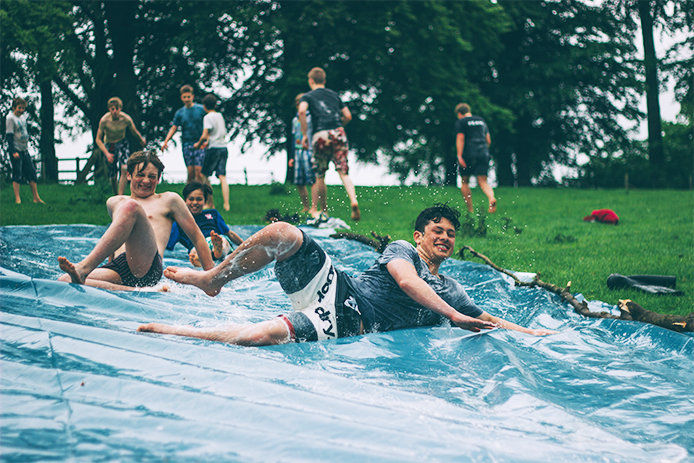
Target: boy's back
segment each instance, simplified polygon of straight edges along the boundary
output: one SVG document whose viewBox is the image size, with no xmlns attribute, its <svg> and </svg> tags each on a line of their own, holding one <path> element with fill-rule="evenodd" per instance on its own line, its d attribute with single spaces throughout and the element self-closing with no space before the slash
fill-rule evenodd
<svg viewBox="0 0 694 463">
<path fill-rule="evenodd" d="M 226 129 L 223 117 L 218 111 L 211 111 L 204 116 L 203 127 L 209 131 L 209 141 L 208 148 L 221 148 L 226 147 Z"/>
<path fill-rule="evenodd" d="M 309 106 L 308 110 L 312 116 L 312 120 L 314 133 L 324 130 L 332 130 L 342 126 L 341 119 L 341 111 L 345 106 L 336 92 L 330 89 L 324 88 L 317 88 L 304 94 L 301 100 L 307 102 Z"/>
</svg>

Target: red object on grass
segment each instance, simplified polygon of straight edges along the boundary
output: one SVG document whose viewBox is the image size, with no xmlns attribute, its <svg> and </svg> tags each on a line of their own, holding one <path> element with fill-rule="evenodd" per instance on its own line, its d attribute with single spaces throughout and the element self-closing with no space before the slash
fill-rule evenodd
<svg viewBox="0 0 694 463">
<path fill-rule="evenodd" d="M 619 221 L 619 217 L 617 215 L 613 210 L 609 209 L 599 209 L 597 210 L 593 210 L 591 214 L 583 218 L 584 221 L 596 221 L 609 224 L 617 225 Z"/>
</svg>

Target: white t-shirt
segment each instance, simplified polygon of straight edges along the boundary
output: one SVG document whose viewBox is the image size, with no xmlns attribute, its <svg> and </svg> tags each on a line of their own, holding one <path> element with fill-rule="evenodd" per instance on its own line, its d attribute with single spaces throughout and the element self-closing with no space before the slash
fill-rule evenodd
<svg viewBox="0 0 694 463">
<path fill-rule="evenodd" d="M 27 119 L 28 115 L 25 113 L 18 117 L 12 111 L 7 115 L 6 122 L 6 134 L 13 134 L 15 151 L 26 151 L 28 147 L 28 142 Z"/>
<path fill-rule="evenodd" d="M 226 147 L 227 143 L 226 138 L 227 133 L 223 117 L 219 112 L 213 111 L 205 114 L 203 121 L 203 128 L 209 130 L 209 137 L 208 148 L 219 148 Z"/>
</svg>

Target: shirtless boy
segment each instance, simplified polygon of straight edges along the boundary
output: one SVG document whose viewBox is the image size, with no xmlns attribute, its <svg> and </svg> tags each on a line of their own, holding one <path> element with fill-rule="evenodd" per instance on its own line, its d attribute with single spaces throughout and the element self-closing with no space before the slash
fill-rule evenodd
<svg viewBox="0 0 694 463">
<path fill-rule="evenodd" d="M 58 280 L 115 290 L 132 290 L 138 287 L 155 286 L 163 274 L 162 258 L 174 220 L 193 242 L 203 267 L 208 270 L 214 266 L 208 245 L 181 197 L 173 192 L 155 193 L 164 167 L 154 151 L 140 151 L 133 154 L 127 161 L 127 178 L 130 183 L 131 196 L 118 195 L 109 198 L 106 203 L 112 222 L 91 252 L 81 262 L 73 264 L 64 257 L 58 258 L 60 268 L 67 273 Z M 103 266 L 98 267 L 106 258 L 116 256 Z"/>
<path fill-rule="evenodd" d="M 242 345 L 265 345 L 329 339 L 422 326 L 433 326 L 449 321 L 455 326 L 475 332 L 496 327 L 508 329 L 539 336 L 553 334 L 553 330 L 525 328 L 485 312 L 474 303 L 457 280 L 439 273 L 440 265 L 454 253 L 456 231 L 460 225 L 457 211 L 443 204 L 437 204 L 421 212 L 417 218 L 413 235 L 415 246 L 405 240 L 390 243 L 371 268 L 356 277 L 349 276 L 333 266 L 330 258 L 313 239 L 294 226 L 280 221 L 269 225 L 242 243 L 223 263 L 209 271 L 202 272 L 191 269 L 170 267 L 166 269 L 166 276 L 178 282 L 197 286 L 209 295 L 217 295 L 224 284 L 246 274 L 254 272 L 275 260 L 275 273 L 281 286 L 291 300 L 294 311 L 266 321 L 248 325 L 233 325 L 216 328 L 200 328 L 152 323 L 140 326 L 138 331 L 193 337 Z"/>
</svg>

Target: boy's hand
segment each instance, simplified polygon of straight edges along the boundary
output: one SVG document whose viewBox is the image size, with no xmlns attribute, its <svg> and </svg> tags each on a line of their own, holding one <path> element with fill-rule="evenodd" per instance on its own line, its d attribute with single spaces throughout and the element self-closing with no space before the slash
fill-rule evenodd
<svg viewBox="0 0 694 463">
<path fill-rule="evenodd" d="M 305 134 L 302 138 L 302 143 L 301 141 L 302 146 L 304 149 L 308 149 L 308 139 L 306 135 Z"/>
<path fill-rule="evenodd" d="M 109 163 L 113 163 L 114 161 L 114 155 L 112 153 L 108 152 L 105 155 Z"/>
<path fill-rule="evenodd" d="M 20 156 L 19 157 L 19 152 L 15 152 L 14 154 L 13 152 L 13 157 L 15 158 L 19 158 Z"/>
<path fill-rule="evenodd" d="M 146 139 L 142 138 L 141 137 L 141 141 L 140 139 L 142 147 L 146 147 Z"/>
<path fill-rule="evenodd" d="M 293 158 L 288 161 L 288 165 L 289 167 L 293 167 L 294 165 L 294 160 Z"/>
<path fill-rule="evenodd" d="M 162 152 L 166 150 L 168 145 L 168 141 L 165 141 L 161 146 L 161 150 Z"/>
</svg>

